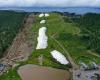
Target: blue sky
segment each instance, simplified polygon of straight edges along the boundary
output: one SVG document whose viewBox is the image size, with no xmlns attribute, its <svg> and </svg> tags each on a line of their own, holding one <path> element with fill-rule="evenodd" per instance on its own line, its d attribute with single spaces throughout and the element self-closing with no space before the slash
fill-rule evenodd
<svg viewBox="0 0 100 80">
<path fill-rule="evenodd" d="M 0 0 L 0 7 L 9 7 L 7 6 L 12 7 L 30 7 L 35 6 L 35 7 L 39 6 L 43 6 L 43 7 L 47 6 L 52 7 L 100 7 L 100 0 Z"/>
</svg>

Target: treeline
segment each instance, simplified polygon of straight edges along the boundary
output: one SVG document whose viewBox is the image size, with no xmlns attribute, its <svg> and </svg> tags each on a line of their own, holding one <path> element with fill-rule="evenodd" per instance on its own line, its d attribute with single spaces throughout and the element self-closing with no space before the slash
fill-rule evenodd
<svg viewBox="0 0 100 80">
<path fill-rule="evenodd" d="M 2 57 L 4 52 L 11 44 L 14 38 L 18 32 L 21 27 L 22 27 L 23 21 L 25 17 L 27 14 L 28 13 L 20 12 L 22 13 L 10 11 L 0 11 L 0 57 Z"/>
<path fill-rule="evenodd" d="M 87 49 L 90 49 L 95 51 L 100 54 L 100 14 L 92 13 L 88 13 L 79 18 L 73 18 L 73 22 L 76 23 L 77 27 L 78 25 L 82 31 L 81 34 L 80 39 L 84 42 L 86 43 L 87 47 Z"/>
</svg>

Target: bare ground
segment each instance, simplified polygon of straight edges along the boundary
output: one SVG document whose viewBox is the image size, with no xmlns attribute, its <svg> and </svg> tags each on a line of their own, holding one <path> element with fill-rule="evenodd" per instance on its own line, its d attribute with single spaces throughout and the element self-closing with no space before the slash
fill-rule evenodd
<svg viewBox="0 0 100 80">
<path fill-rule="evenodd" d="M 18 71 L 18 73 L 20 76 L 22 80 L 69 80 L 71 76 L 69 72 L 66 70 L 57 69 L 46 67 L 34 65 L 29 64 L 27 65 L 21 66 Z"/>
</svg>

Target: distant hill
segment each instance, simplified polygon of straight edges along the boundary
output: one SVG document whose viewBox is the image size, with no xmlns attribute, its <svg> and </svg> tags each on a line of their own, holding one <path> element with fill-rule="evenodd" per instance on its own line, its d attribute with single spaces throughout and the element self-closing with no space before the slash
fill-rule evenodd
<svg viewBox="0 0 100 80">
<path fill-rule="evenodd" d="M 0 10 L 11 10 L 20 11 L 24 12 L 22 11 L 29 12 L 50 12 L 54 11 L 61 12 L 68 12 L 72 13 L 83 14 L 91 12 L 92 13 L 100 13 L 100 8 L 92 7 L 18 7 L 20 8 L 16 7 L 11 8 L 9 7 L 4 7 L 0 8 Z"/>
</svg>

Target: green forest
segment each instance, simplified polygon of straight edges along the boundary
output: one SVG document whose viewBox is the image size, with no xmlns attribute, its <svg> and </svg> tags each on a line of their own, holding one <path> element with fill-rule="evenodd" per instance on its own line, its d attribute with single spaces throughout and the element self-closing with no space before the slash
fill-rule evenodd
<svg viewBox="0 0 100 80">
<path fill-rule="evenodd" d="M 91 50 L 96 52 L 100 54 L 100 14 L 92 13 L 88 13 L 84 15 L 83 15 L 79 18 L 74 18 L 72 19 L 74 23 L 76 23 L 77 26 L 80 27 L 81 31 L 82 29 L 81 33 L 80 38 L 84 44 L 85 43 L 87 45 L 87 49 L 91 49 Z"/>
<path fill-rule="evenodd" d="M 0 11 L 0 57 L 2 57 L 4 52 L 5 50 L 6 52 L 6 50 L 11 44 L 14 38 L 19 31 L 23 26 L 22 27 L 23 21 L 24 19 L 27 14 L 28 13 L 22 12 L 18 13 L 20 12 L 8 11 Z"/>
</svg>

